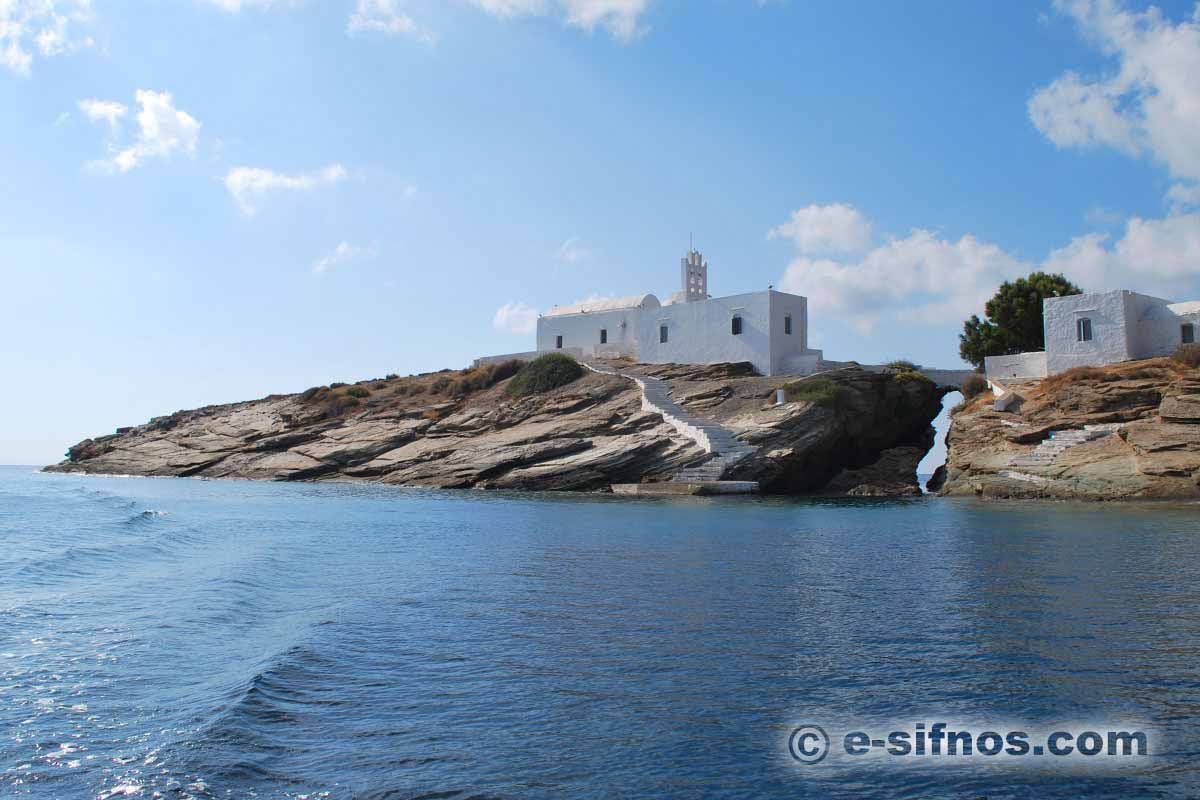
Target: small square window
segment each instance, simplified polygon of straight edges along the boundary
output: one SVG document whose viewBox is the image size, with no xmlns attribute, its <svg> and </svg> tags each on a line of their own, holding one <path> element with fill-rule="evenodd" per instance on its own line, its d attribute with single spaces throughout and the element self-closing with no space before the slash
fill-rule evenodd
<svg viewBox="0 0 1200 800">
<path fill-rule="evenodd" d="M 563 349 L 563 338 L 561 335 L 556 337 L 556 349 Z"/>
<path fill-rule="evenodd" d="M 664 325 L 660 325 L 660 343 L 668 343 L 668 326 Z"/>
<path fill-rule="evenodd" d="M 1185 324 L 1181 326 L 1181 342 L 1184 344 L 1195 344 L 1195 328 L 1194 324 Z"/>
</svg>

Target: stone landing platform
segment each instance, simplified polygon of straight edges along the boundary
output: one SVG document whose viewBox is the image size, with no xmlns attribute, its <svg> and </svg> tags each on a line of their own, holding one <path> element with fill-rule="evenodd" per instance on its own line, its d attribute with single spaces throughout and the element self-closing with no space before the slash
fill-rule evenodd
<svg viewBox="0 0 1200 800">
<path fill-rule="evenodd" d="M 614 484 L 611 488 L 615 494 L 634 496 L 700 496 L 757 494 L 759 490 L 759 482 L 749 481 L 706 481 L 702 482 L 674 482 L 631 484 Z"/>
</svg>

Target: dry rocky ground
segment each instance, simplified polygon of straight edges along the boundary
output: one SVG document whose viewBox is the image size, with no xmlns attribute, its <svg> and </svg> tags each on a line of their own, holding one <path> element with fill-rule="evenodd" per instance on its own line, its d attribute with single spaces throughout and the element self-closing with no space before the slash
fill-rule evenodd
<svg viewBox="0 0 1200 800">
<path fill-rule="evenodd" d="M 993 394 L 985 392 L 954 412 L 948 439 L 948 460 L 945 472 L 939 478 L 942 493 L 990 496 L 1107 499 L 1138 498 L 1200 498 L 1200 372 L 1167 357 L 1095 368 L 1081 368 L 1041 381 L 1011 386 L 1023 400 L 1007 412 L 992 409 Z M 1089 425 L 1119 426 L 1114 433 L 1067 448 L 1047 464 L 1020 463 L 1055 431 L 1083 430 Z"/>
<path fill-rule="evenodd" d="M 660 481 L 709 457 L 699 446 L 679 434 L 657 414 L 642 410 L 639 390 L 628 378 L 592 373 L 550 392 L 512 401 L 505 393 L 506 381 L 484 388 L 469 387 L 475 372 L 448 372 L 317 388 L 304 393 L 180 412 L 75 445 L 66 461 L 47 469 L 65 472 L 282 480 L 359 481 L 451 488 L 551 490 L 605 490 L 613 483 Z M 724 477 L 735 480 L 760 480 L 764 491 L 782 493 L 919 494 L 914 467 L 932 443 L 932 421 L 940 409 L 941 392 L 926 380 L 903 380 L 850 367 L 827 374 L 839 387 L 838 403 L 790 402 L 775 406 L 771 398 L 787 379 L 757 377 L 746 364 L 703 366 L 622 366 L 667 380 L 677 401 L 694 414 L 719 421 L 756 450 Z"/>
</svg>

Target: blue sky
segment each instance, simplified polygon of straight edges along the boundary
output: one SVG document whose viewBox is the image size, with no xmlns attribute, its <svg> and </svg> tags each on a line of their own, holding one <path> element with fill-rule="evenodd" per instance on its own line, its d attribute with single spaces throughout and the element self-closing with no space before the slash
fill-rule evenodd
<svg viewBox="0 0 1200 800">
<path fill-rule="evenodd" d="M 672 291 L 690 233 L 710 261 L 710 292 L 721 295 L 774 286 L 810 296 L 813 342 L 832 358 L 868 361 L 902 357 L 940 366 L 957 366 L 957 331 L 1001 280 L 1049 266 L 1091 289 L 1132 288 L 1182 299 L 1200 298 L 1200 31 L 1194 5 L 1097 2 L 848 4 L 750 0 L 9 0 L 0 6 L 0 355 L 8 389 L 0 400 L 0 463 L 49 463 L 77 440 L 175 410 L 369 377 L 464 366 L 477 355 L 530 349 L 536 311 L 589 296 Z"/>
</svg>

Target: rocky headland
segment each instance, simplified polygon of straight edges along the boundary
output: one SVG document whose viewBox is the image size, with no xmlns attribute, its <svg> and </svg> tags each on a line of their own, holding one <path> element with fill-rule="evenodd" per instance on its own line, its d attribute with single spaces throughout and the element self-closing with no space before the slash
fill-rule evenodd
<svg viewBox="0 0 1200 800">
<path fill-rule="evenodd" d="M 945 494 L 1003 498 L 1120 499 L 1200 498 L 1200 370 L 1173 359 L 1162 358 L 1094 368 L 1077 368 L 1041 381 L 1007 386 L 1020 398 L 1006 411 L 995 411 L 993 393 L 986 391 L 954 410 L 947 438 L 948 461 L 929 487 Z"/>
<path fill-rule="evenodd" d="M 515 400 L 504 391 L 511 377 L 493 382 L 479 369 L 317 387 L 298 394 L 178 412 L 76 444 L 62 463 L 46 469 L 57 472 L 305 481 L 357 481 L 409 486 L 560 491 L 605 491 L 614 483 L 666 482 L 679 472 L 702 464 L 713 457 L 654 411 L 643 410 L 641 390 L 631 378 L 640 374 L 665 381 L 676 403 L 693 415 L 717 422 L 734 435 L 747 454 L 726 470 L 724 479 L 758 481 L 764 493 L 882 495 L 920 494 L 915 467 L 933 443 L 933 427 L 945 391 L 916 373 L 891 374 L 847 366 L 800 382 L 795 399 L 776 405 L 775 395 L 790 379 L 757 377 L 748 364 L 702 366 L 621 364 L 624 376 L 590 372 L 563 387 Z"/>
</svg>

